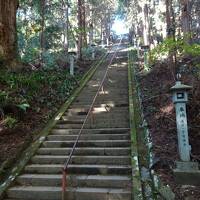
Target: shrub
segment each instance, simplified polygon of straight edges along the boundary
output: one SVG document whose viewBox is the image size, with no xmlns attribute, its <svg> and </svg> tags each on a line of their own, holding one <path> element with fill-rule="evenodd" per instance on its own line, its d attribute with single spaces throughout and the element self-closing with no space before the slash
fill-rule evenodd
<svg viewBox="0 0 200 200">
<path fill-rule="evenodd" d="M 17 119 L 13 118 L 14 117 L 7 116 L 1 123 L 5 126 L 11 129 L 15 127 L 17 123 Z"/>
<path fill-rule="evenodd" d="M 200 45 L 198 44 L 188 44 L 184 38 L 179 38 L 175 40 L 172 38 L 167 38 L 160 44 L 152 50 L 150 52 L 150 60 L 151 62 L 155 62 L 156 60 L 160 60 L 164 58 L 167 58 L 168 54 L 173 52 L 177 54 L 178 55 L 182 55 L 199 56 L 200 54 Z"/>
</svg>

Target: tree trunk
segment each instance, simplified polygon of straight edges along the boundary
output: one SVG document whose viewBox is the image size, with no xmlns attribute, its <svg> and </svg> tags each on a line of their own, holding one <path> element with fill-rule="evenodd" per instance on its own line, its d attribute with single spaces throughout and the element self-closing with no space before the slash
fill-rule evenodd
<svg viewBox="0 0 200 200">
<path fill-rule="evenodd" d="M 78 26 L 79 30 L 78 37 L 78 44 L 77 49 L 78 47 L 77 52 L 78 50 L 77 54 L 78 52 L 78 59 L 80 59 L 81 61 L 82 57 L 82 45 L 83 43 L 82 30 L 83 32 L 82 27 L 82 0 L 78 0 L 78 17 L 77 15 L 78 19 Z"/>
<path fill-rule="evenodd" d="M 91 22 L 90 26 L 89 30 L 90 28 L 89 35 L 89 45 L 92 45 L 93 44 L 93 40 L 94 32 L 93 25 Z"/>
<path fill-rule="evenodd" d="M 106 45 L 109 46 L 110 38 L 110 34 L 111 30 L 110 25 L 111 27 L 111 18 L 109 13 L 108 12 L 105 22 L 106 22 L 105 25 L 106 31 L 105 29 L 106 34 L 105 32 L 106 36 Z"/>
<path fill-rule="evenodd" d="M 69 35 L 70 37 L 69 30 L 69 1 L 67 0 L 66 3 L 63 3 L 63 9 L 64 15 L 63 13 L 63 18 L 62 18 L 64 22 L 63 27 L 63 31 L 64 39 L 63 43 L 64 43 L 63 45 L 64 51 L 67 57 L 68 53 L 69 47 Z"/>
<path fill-rule="evenodd" d="M 144 10 L 143 14 L 144 12 L 143 27 L 143 35 L 144 45 L 149 45 L 149 11 L 148 6 L 149 5 L 145 4 L 143 10 L 144 8 Z"/>
<path fill-rule="evenodd" d="M 184 37 L 189 44 L 191 38 L 190 35 L 191 30 L 190 25 L 191 9 L 190 1 L 188 0 L 183 0 L 181 1 L 182 7 L 182 29 L 184 36 Z"/>
<path fill-rule="evenodd" d="M 17 58 L 17 41 L 16 22 L 16 14 L 18 7 L 18 0 L 0 0 L 0 62 L 2 62 L 9 66 L 10 67 L 15 67 Z"/>
<path fill-rule="evenodd" d="M 101 45 L 104 46 L 104 31 L 103 22 L 104 24 L 103 19 L 101 19 L 101 35 L 100 33 L 101 41 Z"/>
<path fill-rule="evenodd" d="M 175 43 L 175 19 L 174 12 L 172 4 L 172 0 L 167 0 L 165 1 L 166 5 L 166 20 L 167 36 L 169 38 L 173 38 L 173 39 Z M 177 51 L 176 49 L 172 49 L 171 51 L 170 49 L 169 56 L 169 66 L 171 66 L 171 72 L 174 79 L 175 80 L 176 75 L 177 71 L 176 60 L 176 51 Z"/>
<path fill-rule="evenodd" d="M 167 0 L 165 1 L 166 5 L 166 27 L 167 31 L 166 29 L 167 33 L 167 36 L 168 38 L 171 37 L 172 33 L 171 35 L 171 19 L 170 10 L 170 6 L 171 0 Z"/>
<path fill-rule="evenodd" d="M 41 31 L 40 40 L 41 54 L 41 58 L 42 62 L 44 62 L 43 60 L 44 54 L 43 56 L 45 49 L 45 36 L 44 32 L 45 28 L 45 4 L 46 4 L 45 0 L 41 0 L 41 6 L 40 4 L 41 8 Z"/>
<path fill-rule="evenodd" d="M 93 12 L 93 8 L 89 8 L 90 23 L 89 26 L 89 45 L 92 45 L 93 44 L 94 36 L 94 27 Z"/>
<path fill-rule="evenodd" d="M 82 0 L 82 19 L 83 33 L 83 46 L 87 46 L 87 39 L 86 24 L 86 13 L 85 0 Z"/>
</svg>

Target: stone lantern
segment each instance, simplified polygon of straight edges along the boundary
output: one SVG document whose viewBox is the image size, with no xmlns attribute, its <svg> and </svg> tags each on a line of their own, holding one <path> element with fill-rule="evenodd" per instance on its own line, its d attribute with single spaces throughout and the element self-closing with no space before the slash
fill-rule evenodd
<svg viewBox="0 0 200 200">
<path fill-rule="evenodd" d="M 68 52 L 69 56 L 70 68 L 70 75 L 74 76 L 74 65 L 76 54 L 76 52 L 70 51 L 72 52 Z"/>
<path fill-rule="evenodd" d="M 144 67 L 146 71 L 148 71 L 149 65 L 148 59 L 148 55 L 150 48 L 150 46 L 148 45 L 143 45 L 145 46 L 141 46 L 142 51 L 143 49 L 144 55 Z"/>
<path fill-rule="evenodd" d="M 188 132 L 187 118 L 186 109 L 186 104 L 188 101 L 188 90 L 189 90 L 193 87 L 186 85 L 183 84 L 179 81 L 177 81 L 175 86 L 172 87 L 171 90 L 173 94 L 173 103 L 175 104 L 176 114 L 177 131 L 178 137 L 178 146 L 180 158 L 183 161 L 190 161 L 190 156 L 191 146 L 189 145 Z"/>
<path fill-rule="evenodd" d="M 173 103 L 175 104 L 176 114 L 177 133 L 178 137 L 178 147 L 180 159 L 181 161 L 176 162 L 177 167 L 174 171 L 175 175 L 175 178 L 178 183 L 185 184 L 197 185 L 200 184 L 200 180 L 195 179 L 195 176 L 199 176 L 198 163 L 194 162 L 191 162 L 190 155 L 191 151 L 191 147 L 189 143 L 188 128 L 187 119 L 186 104 L 188 101 L 188 91 L 192 89 L 192 87 L 187 85 L 182 84 L 181 81 L 177 81 L 175 85 L 171 89 L 173 96 Z"/>
<path fill-rule="evenodd" d="M 96 59 L 95 58 L 95 45 L 93 44 L 91 45 L 92 51 L 92 60 Z"/>
</svg>

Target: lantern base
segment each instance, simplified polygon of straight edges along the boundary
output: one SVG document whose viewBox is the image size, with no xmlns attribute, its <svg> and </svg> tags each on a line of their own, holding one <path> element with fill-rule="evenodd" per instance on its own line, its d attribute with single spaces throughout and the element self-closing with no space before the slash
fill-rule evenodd
<svg viewBox="0 0 200 200">
<path fill-rule="evenodd" d="M 198 163 L 194 162 L 176 162 L 177 168 L 173 170 L 176 183 L 183 185 L 191 185 L 200 186 L 200 172 L 199 168 Z"/>
</svg>

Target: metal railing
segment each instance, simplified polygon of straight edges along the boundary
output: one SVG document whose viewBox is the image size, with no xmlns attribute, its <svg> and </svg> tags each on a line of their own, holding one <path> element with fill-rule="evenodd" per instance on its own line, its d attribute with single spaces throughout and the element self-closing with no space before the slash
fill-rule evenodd
<svg viewBox="0 0 200 200">
<path fill-rule="evenodd" d="M 73 155 L 74 153 L 80 138 L 85 125 L 89 117 L 93 110 L 95 102 L 98 96 L 100 91 L 102 88 L 108 73 L 109 68 L 113 61 L 113 60 L 115 57 L 118 50 L 118 47 L 117 48 L 114 53 L 109 63 L 103 78 L 97 91 L 89 108 L 89 110 L 87 114 L 79 131 L 78 135 L 70 153 L 70 154 L 64 165 L 62 172 L 62 200 L 66 200 L 65 197 L 67 185 L 67 170 L 70 163 Z M 118 46 L 121 44 L 121 43 L 122 38 L 119 43 Z"/>
</svg>

